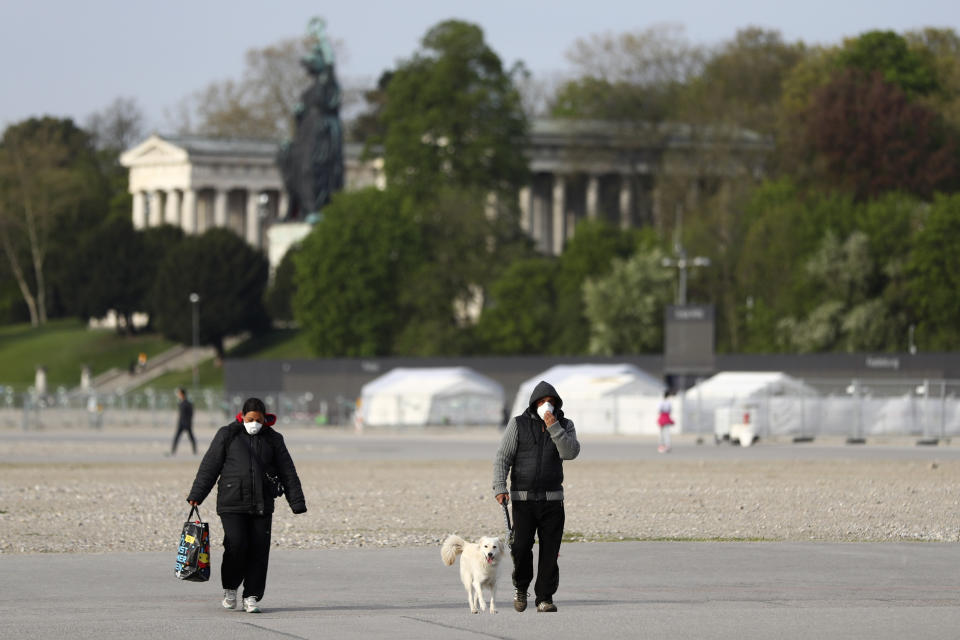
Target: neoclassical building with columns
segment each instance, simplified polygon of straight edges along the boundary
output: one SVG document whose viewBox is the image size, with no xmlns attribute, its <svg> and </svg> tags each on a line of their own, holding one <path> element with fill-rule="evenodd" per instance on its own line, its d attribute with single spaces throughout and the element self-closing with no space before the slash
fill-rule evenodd
<svg viewBox="0 0 960 640">
<path fill-rule="evenodd" d="M 663 225 L 680 191 L 682 200 L 688 204 L 708 185 L 738 175 L 762 176 L 763 160 L 773 143 L 750 132 L 738 131 L 733 136 L 683 125 L 669 124 L 648 126 L 597 121 L 534 119 L 526 151 L 532 178 L 520 193 L 521 226 L 543 253 L 558 255 L 572 237 L 576 224 L 583 219 L 604 219 L 623 228 Z M 188 233 L 200 233 L 212 227 L 227 227 L 266 252 L 275 267 L 288 247 L 310 230 L 308 222 L 284 220 L 287 198 L 276 160 L 279 144 L 273 141 L 161 136 L 155 134 L 121 155 L 121 163 L 129 169 L 129 189 L 133 196 L 133 224 L 138 229 L 166 224 L 178 225 Z M 344 145 L 346 189 L 386 185 L 382 159 L 363 160 L 361 143 Z M 673 188 L 667 195 L 667 181 Z"/>
</svg>

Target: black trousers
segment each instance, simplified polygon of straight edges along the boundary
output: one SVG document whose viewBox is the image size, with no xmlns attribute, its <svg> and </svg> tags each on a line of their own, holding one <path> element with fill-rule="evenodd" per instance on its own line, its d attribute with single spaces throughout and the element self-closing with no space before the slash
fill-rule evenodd
<svg viewBox="0 0 960 640">
<path fill-rule="evenodd" d="M 179 426 L 173 440 L 171 454 L 175 453 L 178 443 L 182 433 L 186 432 L 189 439 L 192 445 L 193 453 L 196 454 L 197 450 L 196 440 L 192 431 L 192 427 Z"/>
<path fill-rule="evenodd" d="M 537 574 L 534 589 L 537 604 L 543 601 L 552 601 L 552 597 L 557 590 L 559 583 L 558 559 L 565 520 L 564 501 L 512 501 L 512 508 L 514 523 L 514 542 L 511 552 L 514 564 L 513 583 L 518 590 L 526 591 L 533 578 L 533 547 L 535 534 L 539 539 L 539 550 Z"/>
<path fill-rule="evenodd" d="M 223 589 L 237 589 L 243 584 L 243 597 L 256 596 L 259 600 L 264 595 L 270 548 L 272 514 L 263 516 L 244 514 L 220 514 L 224 534 L 224 549 L 221 567 L 221 580 Z"/>
</svg>

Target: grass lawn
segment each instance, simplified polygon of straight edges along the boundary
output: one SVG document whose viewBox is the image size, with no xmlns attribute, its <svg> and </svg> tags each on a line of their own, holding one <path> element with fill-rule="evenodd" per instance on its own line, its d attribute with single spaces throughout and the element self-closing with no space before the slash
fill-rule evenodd
<svg viewBox="0 0 960 640">
<path fill-rule="evenodd" d="M 170 390 L 180 386 L 191 390 L 193 382 L 192 367 L 184 370 L 171 371 L 145 383 L 140 387 L 134 388 L 151 388 L 159 390 L 165 389 Z M 222 389 L 224 382 L 222 367 L 215 366 L 213 358 L 200 362 L 198 373 L 198 384 L 200 388 Z"/>
<path fill-rule="evenodd" d="M 82 366 L 89 365 L 94 376 L 113 367 L 126 369 L 142 350 L 151 358 L 173 347 L 174 343 L 156 334 L 145 334 L 134 336 L 120 336 L 115 331 L 106 329 L 89 329 L 86 324 L 76 319 L 59 319 L 48 322 L 44 327 L 33 328 L 28 324 L 0 326 L 0 383 L 22 389 L 34 384 L 36 366 L 46 366 L 48 386 L 51 390 L 61 385 L 73 388 L 79 385 Z"/>
<path fill-rule="evenodd" d="M 242 358 L 271 359 L 296 359 L 313 357 L 305 332 L 298 329 L 275 329 L 265 335 L 254 338 L 239 345 L 234 349 L 228 352 L 227 357 Z"/>
<path fill-rule="evenodd" d="M 248 340 L 227 351 L 226 358 L 277 359 L 289 359 L 310 357 L 310 350 L 302 331 L 291 329 L 276 329 L 268 333 Z M 171 389 L 181 386 L 188 389 L 192 387 L 193 381 L 192 367 L 185 370 L 170 372 L 148 382 L 143 386 L 158 389 Z M 199 388 L 223 389 L 223 368 L 215 366 L 213 358 L 201 362 L 198 373 Z"/>
<path fill-rule="evenodd" d="M 48 388 L 53 389 L 61 385 L 71 388 L 79 385 L 82 365 L 90 366 L 94 377 L 113 367 L 126 369 L 142 350 L 151 358 L 177 345 L 155 333 L 122 337 L 112 330 L 99 329 L 93 330 L 77 319 L 53 320 L 43 327 L 34 328 L 27 324 L 0 326 L 0 384 L 22 389 L 34 384 L 36 366 L 43 365 L 47 370 Z M 231 358 L 286 359 L 310 357 L 310 350 L 303 332 L 293 329 L 278 329 L 246 341 L 226 353 Z M 193 379 L 192 366 L 183 370 L 170 372 L 143 385 L 158 389 L 182 386 L 190 389 Z M 209 359 L 199 364 L 199 385 L 203 388 L 223 389 L 223 370 Z"/>
</svg>

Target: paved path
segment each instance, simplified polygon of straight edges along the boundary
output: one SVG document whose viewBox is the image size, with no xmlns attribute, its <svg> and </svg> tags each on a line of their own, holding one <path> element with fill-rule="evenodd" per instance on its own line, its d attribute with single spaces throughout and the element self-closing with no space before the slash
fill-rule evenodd
<svg viewBox="0 0 960 640">
<path fill-rule="evenodd" d="M 351 431 L 299 427 L 280 428 L 295 460 L 492 460 L 502 433 L 494 428 L 441 431 L 431 430 L 400 432 L 378 431 L 358 435 Z M 0 462 L 139 462 L 160 460 L 169 447 L 174 432 L 172 420 L 169 428 L 130 427 L 98 430 L 83 428 L 24 431 L 17 429 L 0 429 Z M 669 456 L 677 459 L 698 460 L 944 460 L 960 458 L 960 439 L 938 446 L 917 446 L 910 438 L 890 439 L 864 445 L 845 445 L 841 439 L 823 439 L 813 443 L 794 444 L 787 440 L 776 442 L 766 441 L 748 448 L 711 442 L 697 445 L 693 436 L 674 437 L 674 447 Z M 632 436 L 585 436 L 580 436 L 583 460 L 650 460 L 658 457 L 656 437 Z M 201 454 L 208 447 L 216 428 L 195 428 Z M 180 455 L 170 460 L 186 460 L 188 448 L 182 439 Z"/>
<path fill-rule="evenodd" d="M 217 576 L 207 583 L 182 583 L 173 577 L 173 553 L 0 556 L 0 615 L 4 638 L 150 639 L 343 638 L 439 639 L 460 638 L 822 638 L 919 639 L 956 637 L 960 628 L 960 546 L 949 544 L 655 543 L 566 544 L 561 551 L 561 588 L 556 597 L 558 614 L 516 613 L 512 610 L 509 571 L 503 572 L 498 591 L 500 614 L 470 615 L 456 569 L 443 566 L 437 549 L 273 551 L 263 615 L 221 610 Z M 214 567 L 218 568 L 219 544 L 214 549 Z"/>
</svg>

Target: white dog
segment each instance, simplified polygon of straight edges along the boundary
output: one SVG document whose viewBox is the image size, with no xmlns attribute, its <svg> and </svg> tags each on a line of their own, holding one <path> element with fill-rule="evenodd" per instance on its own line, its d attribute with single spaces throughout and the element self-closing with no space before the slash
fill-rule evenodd
<svg viewBox="0 0 960 640">
<path fill-rule="evenodd" d="M 476 543 L 469 543 L 456 535 L 450 534 L 441 547 L 441 558 L 447 566 L 453 565 L 457 555 L 462 555 L 460 561 L 460 576 L 468 596 L 468 603 L 472 613 L 478 613 L 478 610 L 486 610 L 482 589 L 486 588 L 489 592 L 489 613 L 496 613 L 494 599 L 499 562 L 505 546 L 499 537 L 483 537 Z"/>
</svg>

